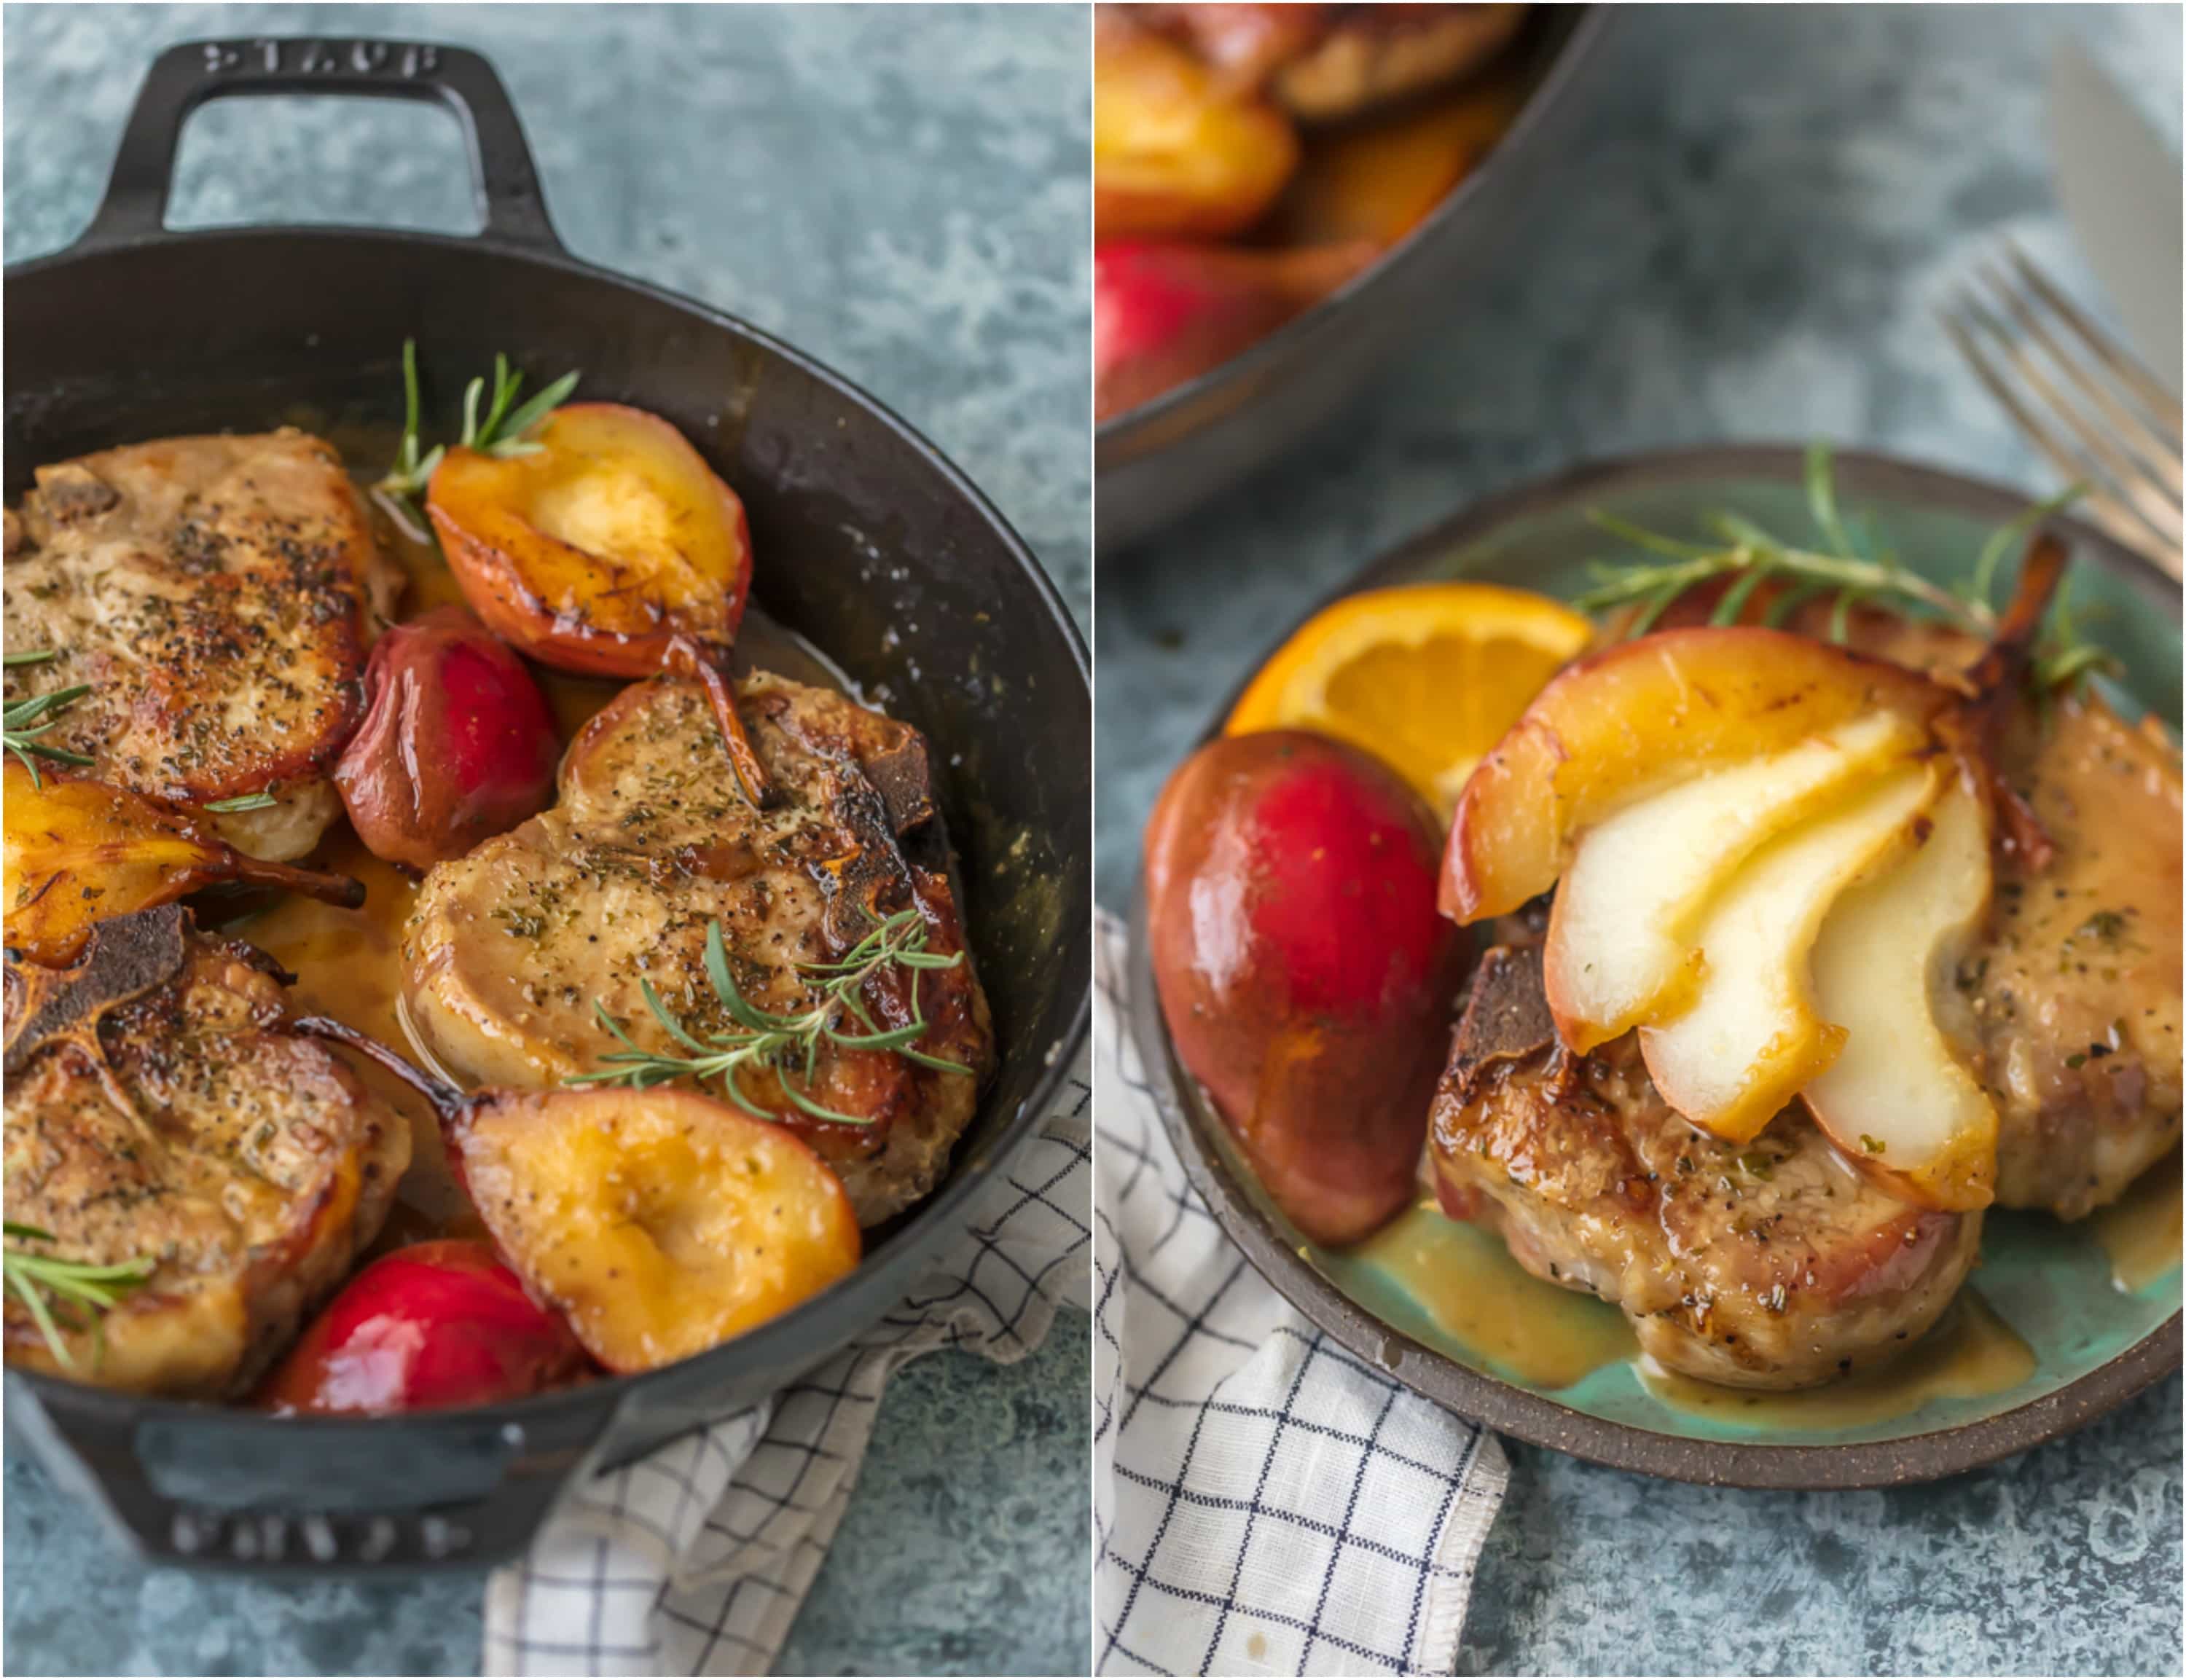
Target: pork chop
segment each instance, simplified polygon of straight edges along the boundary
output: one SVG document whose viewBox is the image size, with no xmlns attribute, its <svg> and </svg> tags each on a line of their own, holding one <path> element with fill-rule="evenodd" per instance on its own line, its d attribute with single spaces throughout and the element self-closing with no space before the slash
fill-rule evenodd
<svg viewBox="0 0 2186 1680">
<path fill-rule="evenodd" d="M 962 933 L 920 734 L 833 692 L 759 672 L 738 682 L 738 711 L 775 792 L 764 810 L 749 804 L 731 769 L 702 686 L 664 678 L 631 686 L 587 725 L 564 755 L 555 807 L 427 875 L 404 936 L 405 1000 L 412 1024 L 428 1047 L 457 1076 L 482 1084 L 543 1087 L 599 1069 L 623 1046 L 597 1018 L 597 1004 L 647 1050 L 679 1051 L 642 996 L 647 980 L 676 1019 L 701 1036 L 735 1026 L 705 975 L 707 926 L 719 921 L 737 989 L 753 1004 L 779 1015 L 810 1010 L 819 997 L 804 966 L 838 961 L 888 916 L 915 907 L 937 956 L 963 949 Z M 921 1065 L 893 1050 L 822 1045 L 809 1076 L 797 1069 L 798 1089 L 859 1124 L 817 1119 L 791 1106 L 775 1072 L 754 1070 L 739 1082 L 755 1106 L 798 1130 L 842 1177 L 861 1224 L 873 1224 L 928 1193 L 971 1114 L 994 1051 L 987 1007 L 967 959 L 952 969 L 885 970 L 865 983 L 860 997 L 879 1028 L 910 1023 L 912 979 L 928 1029 L 915 1048 L 973 1071 L 954 1073 Z"/>
<path fill-rule="evenodd" d="M 1727 1145 L 1695 1128 L 1656 1094 L 1630 1033 L 1578 1058 L 1557 1049 L 1541 981 L 1538 927 L 1509 917 L 1479 966 L 1432 1112 L 1428 1156 L 1444 1210 L 1498 1229 L 1516 1259 L 1536 1276 L 1617 1304 L 1632 1323 L 1643 1350 L 1668 1368 L 1717 1383 L 1771 1390 L 1809 1386 L 1887 1358 L 1928 1328 L 1948 1304 L 1977 1258 L 1981 1216 L 1939 1213 L 1898 1202 L 1845 1159 L 1799 1107 L 1787 1109 L 1748 1144 Z"/>
<path fill-rule="evenodd" d="M 194 1399 L 237 1396 L 247 1389 L 379 1230 L 411 1151 L 409 1126 L 320 1043 L 292 1033 L 277 969 L 250 945 L 199 933 L 187 908 L 173 904 L 103 923 L 78 966 L 62 972 L 6 961 L 5 1206 L 7 1220 L 41 1229 L 54 1240 L 19 1243 L 26 1252 L 98 1265 L 152 1260 L 149 1280 L 104 1316 L 102 1339 L 84 1322 L 64 1334 L 75 1377 L 109 1387 Z M 6 1360 L 49 1371 L 62 1369 L 24 1302 L 11 1292 L 3 1309 Z"/>
<path fill-rule="evenodd" d="M 2054 849 L 2041 868 L 2015 856 L 2001 859 L 1990 930 L 1956 976 L 1976 1022 L 1987 1084 L 2000 1112 L 1997 1200 L 2001 1206 L 2046 1208 L 2071 1220 L 2113 1201 L 2179 1139 L 2181 1115 L 2182 804 L 2179 758 L 2151 725 L 2127 725 L 2093 695 L 2015 717 L 1998 753 L 2000 772 L 2027 800 Z"/>
<path fill-rule="evenodd" d="M 180 437 L 109 450 L 36 470 L 36 486 L 6 519 L 5 646 L 12 654 L 50 650 L 53 658 L 6 671 L 8 701 L 84 683 L 91 691 L 62 711 L 42 743 L 92 757 L 86 775 L 192 804 L 270 793 L 273 806 L 218 816 L 223 838 L 249 854 L 281 861 L 306 854 L 340 809 L 330 769 L 363 715 L 363 669 L 370 634 L 392 602 L 399 576 L 378 552 L 365 505 L 330 445 L 287 428 L 266 435 Z"/>
</svg>

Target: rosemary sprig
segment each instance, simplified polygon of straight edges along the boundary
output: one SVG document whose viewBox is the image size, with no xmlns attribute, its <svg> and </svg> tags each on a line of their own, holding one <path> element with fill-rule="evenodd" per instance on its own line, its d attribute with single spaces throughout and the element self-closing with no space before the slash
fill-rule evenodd
<svg viewBox="0 0 2186 1680">
<path fill-rule="evenodd" d="M 477 419 L 477 406 L 485 389 L 484 378 L 474 378 L 465 390 L 462 445 L 502 459 L 537 453 L 541 446 L 529 440 L 527 434 L 574 391 L 580 375 L 575 371 L 566 374 L 512 411 L 510 406 L 520 392 L 524 377 L 511 368 L 505 356 L 496 354 L 493 401 L 482 423 Z"/>
<path fill-rule="evenodd" d="M 838 962 L 799 965 L 817 1000 L 804 1012 L 777 1016 L 746 1000 L 733 982 L 718 920 L 709 924 L 703 963 L 712 990 L 736 1026 L 731 1030 L 698 1036 L 669 1013 L 648 981 L 640 981 L 643 998 L 659 1024 L 689 1055 L 646 1050 L 595 1000 L 597 1018 L 626 1049 L 605 1057 L 606 1067 L 565 1080 L 569 1084 L 620 1084 L 641 1090 L 678 1078 L 720 1081 L 725 1095 L 739 1107 L 759 1118 L 777 1118 L 751 1100 L 738 1082 L 746 1068 L 771 1069 L 789 1103 L 815 1118 L 850 1124 L 870 1124 L 869 1119 L 827 1108 L 809 1094 L 818 1053 L 823 1041 L 842 1048 L 889 1050 L 936 1070 L 969 1073 L 970 1067 L 915 1049 L 928 1027 L 917 1002 L 921 971 L 956 968 L 965 960 L 962 951 L 944 957 L 926 949 L 928 929 L 921 912 L 914 906 L 888 917 Z M 908 1025 L 884 1030 L 873 1019 L 859 995 L 866 980 L 891 966 L 911 971 Z M 800 1068 L 802 1086 L 791 1074 Z"/>
<path fill-rule="evenodd" d="M 229 814 L 246 812 L 271 808 L 279 802 L 269 792 L 261 791 L 206 803 L 201 808 L 204 811 L 218 814 Z"/>
<path fill-rule="evenodd" d="M 77 684 L 7 703 L 0 713 L 0 748 L 15 755 L 29 770 L 35 787 L 43 786 L 37 759 L 77 766 L 89 765 L 95 761 L 89 756 L 41 742 L 37 738 L 59 725 L 61 713 L 91 691 L 89 684 Z M 54 649 L 6 653 L 3 664 L 8 669 L 48 663 L 58 656 Z"/>
<path fill-rule="evenodd" d="M 1818 442 L 1807 451 L 1804 486 L 1820 547 L 1790 543 L 1736 512 L 1718 512 L 1704 521 L 1714 540 L 1690 542 L 1654 532 L 1598 511 L 1592 522 L 1654 558 L 1593 567 L 1595 585 L 1573 599 L 1582 612 L 1636 608 L 1623 634 L 1630 638 L 1646 634 L 1677 600 L 1702 584 L 1729 578 L 1708 620 L 1718 626 L 1738 623 L 1757 590 L 1768 581 L 1786 585 L 1763 618 L 1780 627 L 1801 608 L 1822 596 L 1830 596 L 1829 636 L 1840 644 L 1848 638 L 1852 611 L 1864 605 L 1942 622 L 1985 640 L 1997 630 L 1995 590 L 2004 561 L 2036 526 L 2085 492 L 2078 484 L 2028 507 L 1987 539 L 1965 581 L 1955 589 L 1939 585 L 1899 563 L 1892 554 L 1865 552 L 1837 503 L 1830 451 Z M 2079 634 L 2061 587 L 2042 652 L 2032 666 L 2036 685 L 2045 691 L 2075 682 L 2094 671 L 2116 671 L 2116 659 Z"/>
<path fill-rule="evenodd" d="M 53 1235 L 37 1227 L 10 1221 L 3 1224 L 8 1246 L 0 1252 L 0 1266 L 7 1288 L 23 1302 L 58 1363 L 66 1370 L 76 1368 L 61 1330 L 81 1330 L 88 1324 L 95 1338 L 96 1358 L 103 1358 L 104 1347 L 104 1314 L 149 1280 L 156 1263 L 147 1256 L 114 1264 L 95 1265 L 29 1252 L 14 1246 L 22 1241 L 53 1242 Z"/>
<path fill-rule="evenodd" d="M 474 378 L 466 388 L 461 445 L 504 459 L 536 452 L 540 446 L 527 435 L 574 391 L 580 376 L 575 371 L 564 375 L 518 406 L 524 376 L 512 369 L 505 355 L 496 354 L 492 401 L 482 422 L 477 410 L 486 389 L 484 378 Z M 373 487 L 374 496 L 412 541 L 429 541 L 429 535 L 418 517 L 417 501 L 446 456 L 446 444 L 423 450 L 420 415 L 421 407 L 414 339 L 406 339 L 402 357 L 405 392 L 405 426 L 394 464 Z"/>
</svg>

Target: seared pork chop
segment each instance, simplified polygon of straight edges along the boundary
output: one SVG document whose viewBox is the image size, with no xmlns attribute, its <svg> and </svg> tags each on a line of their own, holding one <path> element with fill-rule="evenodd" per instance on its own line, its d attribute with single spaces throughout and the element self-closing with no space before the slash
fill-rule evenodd
<svg viewBox="0 0 2186 1680">
<path fill-rule="evenodd" d="M 152 1259 L 149 1279 L 104 1317 L 103 1350 L 87 1323 L 66 1335 L 75 1377 L 110 1387 L 189 1398 L 233 1397 L 245 1391 L 378 1232 L 411 1154 L 409 1126 L 322 1044 L 291 1033 L 277 970 L 254 947 L 199 933 L 186 908 L 170 904 L 104 923 L 78 966 L 61 972 L 6 962 L 5 1217 L 51 1234 L 53 1243 L 25 1241 L 25 1251 L 96 1265 Z M 3 1317 L 7 1361 L 48 1370 L 61 1369 L 24 1303 L 10 1293 Z"/>
<path fill-rule="evenodd" d="M 1987 1084 L 2000 1111 L 1997 1201 L 2006 1207 L 2045 1207 L 2070 1220 L 2113 1201 L 2178 1140 L 2181 1117 L 2181 779 L 2178 757 L 2151 725 L 2127 725 L 2097 697 L 2060 701 L 2044 717 L 2028 712 L 2015 719 L 1998 755 L 2003 776 L 2026 798 L 2054 848 L 2041 868 L 2014 856 L 2000 859 L 1992 927 L 1956 977 L 1977 1023 Z"/>
<path fill-rule="evenodd" d="M 749 804 L 730 768 L 702 686 L 659 679 L 629 687 L 580 733 L 561 764 L 557 806 L 428 875 L 404 936 L 405 997 L 413 1027 L 451 1070 L 481 1084 L 544 1086 L 598 1069 L 623 1046 L 597 1020 L 597 1002 L 645 1050 L 682 1053 L 642 1000 L 646 980 L 679 1022 L 700 1036 L 734 1028 L 703 967 L 708 925 L 719 921 L 737 990 L 776 1015 L 810 1010 L 818 997 L 799 966 L 838 961 L 885 916 L 916 906 L 936 955 L 964 949 L 921 736 L 835 693 L 760 672 L 738 683 L 738 710 L 775 792 L 765 810 Z M 954 968 L 918 971 L 916 1003 L 929 1025 L 916 1049 L 973 1070 L 967 1075 L 923 1067 L 892 1050 L 823 1046 L 801 1090 L 860 1125 L 815 1119 L 788 1103 L 773 1072 L 753 1071 L 738 1082 L 754 1104 L 802 1134 L 842 1177 L 861 1224 L 873 1224 L 928 1193 L 972 1112 L 993 1051 L 988 1011 L 967 959 Z M 910 972 L 889 968 L 866 981 L 860 997 L 881 1028 L 910 1022 Z"/>
<path fill-rule="evenodd" d="M 1977 1259 L 1981 1217 L 1921 1210 L 1893 1199 L 1844 1158 L 1800 1108 L 1787 1109 L 1748 1144 L 1727 1145 L 1692 1127 L 1656 1094 L 1630 1033 L 1579 1058 L 1559 1051 L 1542 988 L 1538 931 L 1514 916 L 1498 925 L 1502 944 L 1483 957 L 1432 1114 L 1428 1156 L 1445 1211 L 1498 1228 L 1516 1259 L 1537 1276 L 1617 1304 L 1633 1324 L 1643 1350 L 1668 1368 L 1715 1382 L 1759 1389 L 1806 1386 L 1886 1358 L 1931 1325 Z"/>
<path fill-rule="evenodd" d="M 243 852 L 279 861 L 306 854 L 341 809 L 328 776 L 363 713 L 362 680 L 370 632 L 391 603 L 398 576 L 379 554 L 365 506 L 330 445 L 289 428 L 265 435 L 181 437 L 106 451 L 36 470 L 36 486 L 8 517 L 5 547 L 5 646 L 11 653 L 50 649 L 52 660 L 6 671 L 8 701 L 84 683 L 92 691 L 63 711 L 43 743 L 92 756 L 87 775 L 194 805 L 266 792 L 275 805 L 219 817 L 222 836 Z"/>
</svg>

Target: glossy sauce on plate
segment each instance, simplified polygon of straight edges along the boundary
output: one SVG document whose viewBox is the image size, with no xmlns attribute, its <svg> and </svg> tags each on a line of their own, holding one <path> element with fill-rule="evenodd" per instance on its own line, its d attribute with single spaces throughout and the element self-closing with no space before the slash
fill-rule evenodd
<svg viewBox="0 0 2186 1680">
<path fill-rule="evenodd" d="M 2123 1291 L 2136 1292 L 2165 1276 L 2181 1265 L 2182 1243 L 2182 1167 L 2180 1152 L 2176 1149 L 2143 1173 L 2117 1201 L 2093 1213 L 2087 1221 L 2089 1231 L 2110 1259 L 2114 1285 Z"/>
<path fill-rule="evenodd" d="M 1401 1328 L 1438 1351 L 1547 1392 L 1568 1389 L 1613 1366 L 1628 1365 L 1634 1380 L 1655 1400 L 1686 1414 L 1778 1431 L 1817 1432 L 1871 1426 L 1916 1413 L 1934 1399 L 1970 1399 L 2010 1392 L 2037 1375 L 2037 1358 L 2028 1343 L 1971 1285 L 1963 1290 L 1937 1324 L 1897 1360 L 1816 1388 L 1791 1392 L 1752 1391 L 1712 1384 L 1667 1370 L 1643 1357 L 1623 1314 L 1606 1302 L 1538 1279 L 1518 1264 L 1494 1231 L 1448 1218 L 1432 1201 L 1423 1201 L 1348 1252 L 1308 1248 L 1309 1261 L 1356 1299 L 1395 1298 L 1410 1309 Z M 2102 1248 L 2119 1289 L 2130 1293 L 2166 1275 L 2179 1264 L 2182 1196 L 2176 1152 L 2145 1173 L 2121 1201 L 2076 1229 Z"/>
</svg>

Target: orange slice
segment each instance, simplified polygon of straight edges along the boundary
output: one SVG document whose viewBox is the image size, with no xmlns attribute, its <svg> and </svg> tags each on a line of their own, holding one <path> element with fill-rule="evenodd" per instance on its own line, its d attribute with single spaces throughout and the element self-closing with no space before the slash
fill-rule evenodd
<svg viewBox="0 0 2186 1680">
<path fill-rule="evenodd" d="M 1285 643 L 1253 678 L 1225 726 L 1230 735 L 1285 727 L 1308 728 L 1361 745 L 1398 769 L 1446 821 L 1467 777 L 1556 671 L 1585 648 L 1594 632 L 1588 619 L 1544 596 L 1484 584 L 1451 581 L 1389 588 L 1349 596 L 1315 615 Z"/>
</svg>

